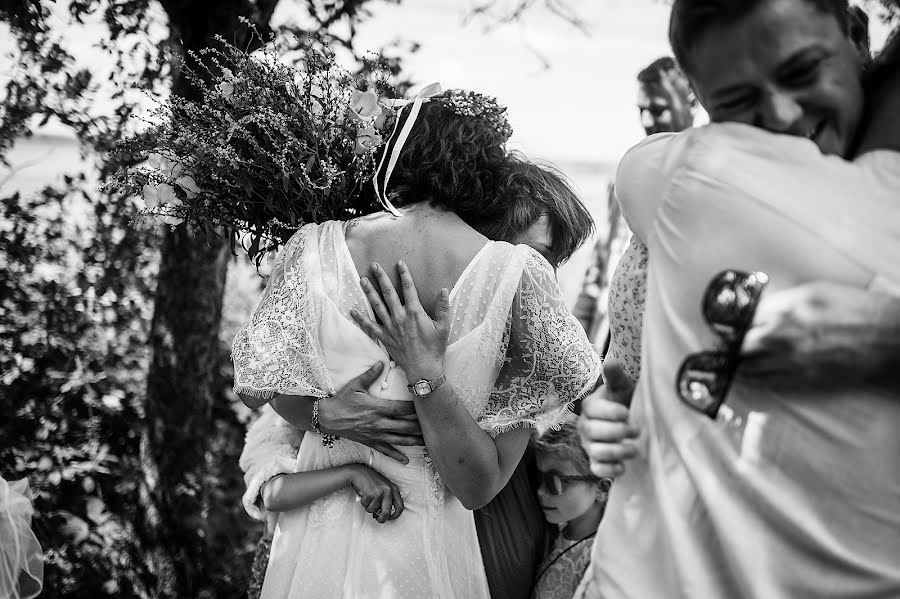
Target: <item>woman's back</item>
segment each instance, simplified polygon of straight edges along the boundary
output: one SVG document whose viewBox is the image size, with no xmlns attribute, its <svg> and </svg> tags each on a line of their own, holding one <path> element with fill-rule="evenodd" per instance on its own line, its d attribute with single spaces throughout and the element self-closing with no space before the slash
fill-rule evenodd
<svg viewBox="0 0 900 599">
<path fill-rule="evenodd" d="M 578 324 L 564 308 L 551 266 L 530 247 L 487 241 L 451 215 L 426 208 L 396 219 L 377 217 L 360 219 L 348 244 L 344 224 L 334 221 L 305 227 L 289 241 L 273 270 L 272 279 L 252 319 L 235 340 L 236 383 L 327 396 L 373 362 L 381 359 L 387 367 L 367 392 L 384 401 L 411 401 L 405 373 L 349 317 L 349 309 L 366 310 L 357 272 L 373 262 L 408 261 L 422 288 L 431 294 L 452 286 L 449 301 L 453 321 L 443 365 L 456 397 L 478 426 L 492 437 L 518 426 L 548 427 L 560 421 L 568 412 L 567 404 L 593 386 L 600 365 Z M 402 447 L 410 462 L 405 465 L 344 437 L 325 447 L 317 434 L 305 434 L 296 462 L 296 471 L 324 470 L 352 463 L 366 463 L 400 487 L 405 507 L 402 517 L 382 525 L 358 507 L 354 491 L 345 489 L 280 518 L 262 594 L 263 597 L 464 597 L 489 597 L 472 513 L 449 491 L 424 447 Z M 385 574 L 399 585 L 374 589 L 372 582 Z"/>
<path fill-rule="evenodd" d="M 384 212 L 371 215 L 353 221 L 345 231 L 346 244 L 360 277 L 367 277 L 374 282 L 371 271 L 371 264 L 376 261 L 384 268 L 399 293 L 401 289 L 396 267 L 399 261 L 405 262 L 411 271 L 420 299 L 427 313 L 433 317 L 436 300 L 442 288 L 451 289 L 488 240 L 448 210 L 429 206 L 425 201 L 401 210 L 404 216 L 396 217 Z"/>
</svg>

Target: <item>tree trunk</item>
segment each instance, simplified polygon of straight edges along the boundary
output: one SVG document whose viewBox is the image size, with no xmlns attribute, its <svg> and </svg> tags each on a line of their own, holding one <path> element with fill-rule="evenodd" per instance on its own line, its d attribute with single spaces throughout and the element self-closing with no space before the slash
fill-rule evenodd
<svg viewBox="0 0 900 599">
<path fill-rule="evenodd" d="M 211 427 L 212 402 L 216 394 L 212 386 L 218 359 L 218 339 L 229 251 L 225 241 L 217 239 L 208 244 L 205 239 L 195 238 L 183 225 L 167 232 L 163 243 L 151 337 L 153 355 L 149 371 L 144 428 L 141 449 L 146 478 L 146 521 L 151 560 L 160 582 L 160 595 L 178 597 L 196 596 L 191 587 L 194 566 L 208 563 L 205 554 L 203 507 L 207 504 L 203 468 Z"/>
<path fill-rule="evenodd" d="M 212 388 L 219 355 L 218 340 L 229 251 L 227 240 L 196 237 L 182 224 L 164 233 L 151 334 L 152 358 L 148 375 L 145 420 L 141 441 L 141 457 L 145 475 L 141 490 L 142 518 L 141 527 L 149 564 L 158 581 L 158 597 L 197 597 L 201 589 L 194 588 L 195 568 L 209 562 L 206 555 L 205 511 L 209 506 L 204 466 L 212 427 L 212 408 L 217 389 Z M 213 44 L 216 33 L 241 46 L 246 40 L 244 28 L 237 18 L 246 15 L 266 36 L 270 17 L 278 0 L 201 0 L 187 1 L 165 0 L 161 2 L 169 17 L 170 37 L 181 45 L 182 55 L 190 61 L 190 54 Z M 185 97 L 197 95 L 177 69 L 172 92 Z"/>
</svg>

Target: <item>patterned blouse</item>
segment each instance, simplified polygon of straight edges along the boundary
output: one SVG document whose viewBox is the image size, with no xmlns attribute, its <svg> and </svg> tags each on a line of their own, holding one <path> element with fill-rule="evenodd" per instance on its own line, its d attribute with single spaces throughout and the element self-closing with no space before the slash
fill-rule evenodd
<svg viewBox="0 0 900 599">
<path fill-rule="evenodd" d="M 556 536 L 549 554 L 540 567 L 532 594 L 532 599 L 571 599 L 581 581 L 582 577 L 590 562 L 594 533 L 580 540 L 567 540 L 561 533 Z"/>
<path fill-rule="evenodd" d="M 642 321 L 646 296 L 648 256 L 647 248 L 632 235 L 630 243 L 622 256 L 610 281 L 608 307 L 611 342 L 605 360 L 615 360 L 621 363 L 625 371 L 634 383 L 640 375 Z"/>
</svg>

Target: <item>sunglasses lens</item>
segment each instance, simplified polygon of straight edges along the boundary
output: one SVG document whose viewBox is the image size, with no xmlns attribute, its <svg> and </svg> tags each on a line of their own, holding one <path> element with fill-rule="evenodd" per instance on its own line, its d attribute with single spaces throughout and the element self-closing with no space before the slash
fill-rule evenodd
<svg viewBox="0 0 900 599">
<path fill-rule="evenodd" d="M 540 484 L 550 495 L 558 495 L 562 493 L 563 481 L 555 474 L 552 473 L 540 472 Z"/>
<path fill-rule="evenodd" d="M 704 298 L 703 309 L 705 318 L 722 336 L 729 340 L 737 338 L 751 323 L 760 294 L 768 279 L 764 273 L 749 274 L 737 271 L 726 271 L 716 276 L 711 282 Z"/>
<path fill-rule="evenodd" d="M 714 417 L 725 396 L 733 374 L 735 362 L 724 354 L 710 352 L 690 355 L 682 365 L 678 379 L 678 390 L 680 398 L 696 409 Z"/>
</svg>

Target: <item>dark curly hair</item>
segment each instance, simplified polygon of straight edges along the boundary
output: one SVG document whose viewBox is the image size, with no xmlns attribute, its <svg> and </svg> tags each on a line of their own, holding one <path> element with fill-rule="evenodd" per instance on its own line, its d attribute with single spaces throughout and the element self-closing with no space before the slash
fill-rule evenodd
<svg viewBox="0 0 900 599">
<path fill-rule="evenodd" d="M 397 207 L 424 201 L 443 207 L 454 212 L 470 225 L 477 220 L 502 216 L 504 207 L 498 196 L 507 155 L 505 144 L 508 133 L 498 129 L 490 119 L 457 114 L 444 103 L 453 92 L 447 91 L 423 103 L 409 137 L 404 144 L 388 184 L 387 194 Z M 376 156 L 376 161 L 381 161 L 383 155 L 390 156 L 397 140 L 392 138 Z M 407 107 L 400 112 L 396 130 L 401 131 L 412 110 Z M 386 168 L 376 174 L 376 183 L 382 189 Z"/>
</svg>

